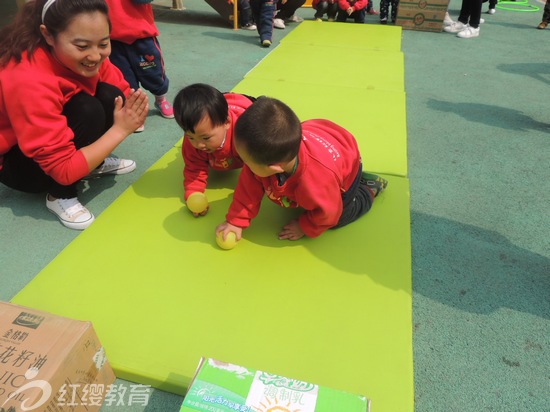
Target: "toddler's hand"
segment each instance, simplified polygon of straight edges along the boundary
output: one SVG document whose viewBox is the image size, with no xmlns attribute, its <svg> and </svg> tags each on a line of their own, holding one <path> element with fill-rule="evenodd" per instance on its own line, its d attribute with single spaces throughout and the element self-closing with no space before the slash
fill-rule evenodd
<svg viewBox="0 0 550 412">
<path fill-rule="evenodd" d="M 207 206 L 205 210 L 199 213 L 192 212 L 192 215 L 195 217 L 205 216 L 207 213 L 209 209 L 209 206 Z"/>
<path fill-rule="evenodd" d="M 215 232 L 216 236 L 219 232 L 223 232 L 222 236 L 224 240 L 229 232 L 234 232 L 236 236 L 236 240 L 238 241 L 241 239 L 242 233 L 242 228 L 232 225 L 226 221 L 216 227 Z"/>
<path fill-rule="evenodd" d="M 283 227 L 283 228 L 277 237 L 281 240 L 297 240 L 301 238 L 305 235 L 299 225 L 297 220 L 293 220 Z"/>
</svg>

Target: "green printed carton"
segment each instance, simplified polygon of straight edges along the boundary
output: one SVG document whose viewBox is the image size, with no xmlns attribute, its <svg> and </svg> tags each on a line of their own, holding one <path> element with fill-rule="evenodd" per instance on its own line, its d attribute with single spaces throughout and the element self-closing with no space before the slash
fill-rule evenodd
<svg viewBox="0 0 550 412">
<path fill-rule="evenodd" d="M 232 364 L 219 361 L 209 358 L 202 358 L 196 373 L 190 385 L 181 408 L 180 412 L 204 411 L 211 412 L 370 412 L 370 401 L 364 397 L 325 387 L 260 371 L 256 371 Z"/>
</svg>

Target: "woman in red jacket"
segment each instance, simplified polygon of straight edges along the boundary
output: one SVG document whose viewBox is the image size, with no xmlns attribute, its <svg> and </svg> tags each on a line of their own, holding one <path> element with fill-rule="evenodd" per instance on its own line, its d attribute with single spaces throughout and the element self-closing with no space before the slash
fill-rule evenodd
<svg viewBox="0 0 550 412">
<path fill-rule="evenodd" d="M 20 9 L 13 22 L 0 31 L 0 182 L 14 189 L 32 193 L 47 192 L 46 206 L 68 228 L 83 230 L 94 221 L 94 215 L 77 200 L 77 183 L 84 177 L 128 173 L 135 169 L 134 161 L 116 158 L 109 154 L 144 121 L 148 110 L 147 96 L 143 91 L 130 89 L 119 70 L 107 60 L 110 53 L 110 23 L 105 0 L 37 0 L 29 3 Z"/>
</svg>

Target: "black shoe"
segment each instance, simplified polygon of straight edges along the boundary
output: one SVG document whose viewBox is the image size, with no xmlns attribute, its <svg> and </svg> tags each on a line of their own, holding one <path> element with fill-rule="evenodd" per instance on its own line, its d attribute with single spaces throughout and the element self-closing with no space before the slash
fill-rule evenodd
<svg viewBox="0 0 550 412">
<path fill-rule="evenodd" d="M 360 182 L 361 184 L 366 186 L 373 194 L 375 197 L 386 189 L 388 185 L 388 181 L 379 176 L 378 175 L 366 172 L 362 172 L 362 176 Z"/>
</svg>

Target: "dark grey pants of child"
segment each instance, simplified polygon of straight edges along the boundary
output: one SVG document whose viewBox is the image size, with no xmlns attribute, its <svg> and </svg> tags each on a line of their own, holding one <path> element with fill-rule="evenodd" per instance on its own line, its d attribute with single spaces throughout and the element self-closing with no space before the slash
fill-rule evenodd
<svg viewBox="0 0 550 412">
<path fill-rule="evenodd" d="M 161 96 L 167 93 L 169 86 L 169 80 L 166 76 L 163 57 L 159 42 L 156 37 L 150 37 L 137 40 L 130 45 L 117 41 L 111 40 L 111 50 L 110 61 L 120 69 L 124 77 L 133 89 L 137 89 L 141 86 L 156 96 Z"/>
<path fill-rule="evenodd" d="M 362 166 L 360 166 L 359 171 L 354 181 L 351 186 L 346 192 L 342 194 L 343 206 L 343 212 L 337 224 L 331 229 L 334 229 L 345 226 L 350 223 L 351 223 L 359 218 L 369 211 L 372 206 L 374 200 L 372 194 L 368 188 L 360 183 L 362 175 Z"/>
</svg>

